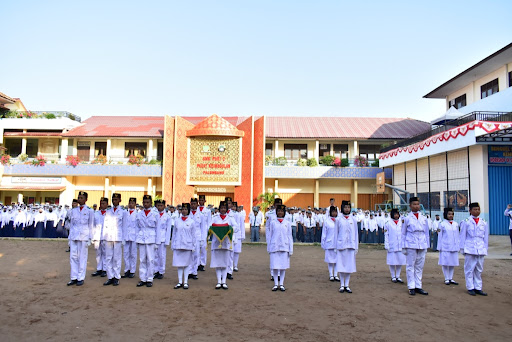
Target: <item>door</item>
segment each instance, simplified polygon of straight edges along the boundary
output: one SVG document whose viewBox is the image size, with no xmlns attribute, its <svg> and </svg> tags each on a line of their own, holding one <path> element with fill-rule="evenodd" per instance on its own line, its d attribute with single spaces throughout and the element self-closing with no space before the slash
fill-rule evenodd
<svg viewBox="0 0 512 342">
<path fill-rule="evenodd" d="M 77 155 L 81 161 L 89 161 L 90 159 L 90 146 L 77 146 Z"/>
<path fill-rule="evenodd" d="M 509 235 L 509 223 L 510 219 L 503 215 L 508 204 L 512 204 L 512 166 L 489 166 L 488 169 L 489 219 L 489 224 L 490 234 L 497 235 Z M 471 198 L 475 201 L 482 200 L 475 198 Z"/>
<path fill-rule="evenodd" d="M 4 205 L 11 205 L 12 201 L 12 196 L 5 196 L 5 201 Z"/>
</svg>

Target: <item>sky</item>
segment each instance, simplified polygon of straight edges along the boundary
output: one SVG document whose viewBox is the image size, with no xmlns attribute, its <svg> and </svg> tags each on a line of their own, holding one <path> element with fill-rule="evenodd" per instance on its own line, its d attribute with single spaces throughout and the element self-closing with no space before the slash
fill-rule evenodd
<svg viewBox="0 0 512 342">
<path fill-rule="evenodd" d="M 408 117 L 429 121 L 445 112 L 445 100 L 423 99 L 424 95 L 454 76 L 510 43 L 512 39 L 510 20 L 512 1 L 327 1 L 322 0 L 300 1 L 242 1 L 50 1 L 0 0 L 2 42 L 0 91 L 12 97 L 19 97 L 29 110 L 68 111 L 86 118 L 95 115 L 158 115 L 204 116 L 216 113 L 222 116 L 303 116 Z"/>
</svg>

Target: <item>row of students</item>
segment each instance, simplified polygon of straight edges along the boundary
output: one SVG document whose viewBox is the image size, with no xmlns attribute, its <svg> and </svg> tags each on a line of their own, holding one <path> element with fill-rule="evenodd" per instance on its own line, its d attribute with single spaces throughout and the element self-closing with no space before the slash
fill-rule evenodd
<svg viewBox="0 0 512 342">
<path fill-rule="evenodd" d="M 56 238 L 67 237 L 66 231 L 63 228 L 64 219 L 68 209 L 61 206 L 49 205 L 42 206 L 29 204 L 29 205 L 20 204 L 18 205 L 14 204 L 0 208 L 0 237 L 48 238 Z"/>
</svg>

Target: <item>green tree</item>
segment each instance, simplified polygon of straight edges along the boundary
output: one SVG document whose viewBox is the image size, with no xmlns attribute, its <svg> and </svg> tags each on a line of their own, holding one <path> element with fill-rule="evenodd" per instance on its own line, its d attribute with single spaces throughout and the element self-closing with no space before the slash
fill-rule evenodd
<svg viewBox="0 0 512 342">
<path fill-rule="evenodd" d="M 265 212 L 266 208 L 267 208 L 273 205 L 275 200 L 278 196 L 278 193 L 274 192 L 267 192 L 260 194 L 257 199 L 261 202 L 261 208 L 262 212 Z"/>
</svg>

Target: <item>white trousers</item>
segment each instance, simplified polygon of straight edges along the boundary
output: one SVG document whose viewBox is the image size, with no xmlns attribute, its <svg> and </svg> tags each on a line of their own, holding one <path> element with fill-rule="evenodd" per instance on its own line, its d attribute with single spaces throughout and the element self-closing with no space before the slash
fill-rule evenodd
<svg viewBox="0 0 512 342">
<path fill-rule="evenodd" d="M 232 274 L 233 272 L 234 255 L 234 251 L 232 250 L 230 250 L 229 253 L 229 265 L 227 269 L 227 273 Z"/>
<path fill-rule="evenodd" d="M 445 280 L 453 280 L 454 268 L 454 266 L 442 266 L 442 270 L 445 278 Z"/>
<path fill-rule="evenodd" d="M 390 272 L 391 274 L 391 278 L 400 278 L 400 275 L 402 266 L 400 265 L 389 265 Z"/>
<path fill-rule="evenodd" d="M 121 277 L 120 272 L 121 274 L 122 258 L 122 242 L 117 242 L 105 241 L 105 262 L 107 274 L 108 279 L 114 279 L 112 278 L 120 279 Z"/>
<path fill-rule="evenodd" d="M 202 242 L 200 245 L 200 260 L 199 264 L 205 266 L 206 266 L 207 262 L 207 248 L 206 250 L 207 243 L 206 241 L 202 241 Z"/>
<path fill-rule="evenodd" d="M 135 241 L 126 241 L 123 252 L 124 253 L 124 257 L 125 267 L 124 271 L 127 272 L 135 273 L 136 269 L 137 257 L 137 245 Z"/>
<path fill-rule="evenodd" d="M 465 254 L 464 271 L 465 275 L 466 287 L 469 290 L 475 289 L 478 290 L 482 290 L 482 276 L 484 261 L 484 255 L 477 255 Z"/>
<path fill-rule="evenodd" d="M 141 281 L 148 282 L 153 282 L 154 270 L 155 244 L 138 244 L 140 261 L 139 268 L 139 277 Z"/>
<path fill-rule="evenodd" d="M 155 265 L 154 270 L 155 272 L 159 272 L 161 274 L 165 274 L 166 264 L 166 251 L 167 251 L 165 243 L 160 243 L 159 245 L 158 243 L 158 248 L 155 253 Z"/>
<path fill-rule="evenodd" d="M 100 271 L 106 271 L 105 256 L 106 252 L 105 247 L 105 241 L 101 240 L 99 244 L 99 245 L 98 249 L 94 250 L 96 251 L 96 258 L 97 270 Z"/>
<path fill-rule="evenodd" d="M 415 249 L 407 248 L 406 263 L 406 267 L 407 281 L 408 289 L 416 289 L 414 288 L 422 289 L 422 276 L 427 249 Z"/>
<path fill-rule="evenodd" d="M 196 247 L 195 251 L 192 252 L 192 261 L 188 268 L 188 273 L 190 274 L 197 275 L 197 270 L 200 263 L 200 249 L 197 247 L 200 245 L 200 241 L 198 238 L 196 241 Z"/>
<path fill-rule="evenodd" d="M 70 276 L 71 280 L 76 280 L 81 281 L 85 279 L 87 264 L 88 256 L 88 252 L 87 241 L 70 240 L 70 264 L 71 272 Z"/>
</svg>

